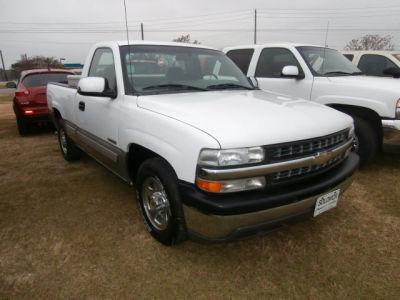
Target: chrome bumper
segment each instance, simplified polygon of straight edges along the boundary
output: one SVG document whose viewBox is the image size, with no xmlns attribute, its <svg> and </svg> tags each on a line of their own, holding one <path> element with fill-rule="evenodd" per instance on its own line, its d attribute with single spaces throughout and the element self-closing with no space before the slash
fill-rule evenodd
<svg viewBox="0 0 400 300">
<path fill-rule="evenodd" d="M 384 134 L 384 138 L 387 139 L 400 138 L 400 120 L 382 120 L 382 125 Z"/>
<path fill-rule="evenodd" d="M 247 230 L 258 227 L 264 224 L 273 223 L 279 224 L 281 220 L 286 220 L 299 215 L 310 213 L 313 211 L 317 198 L 334 190 L 340 189 L 342 195 L 352 182 L 353 175 L 336 186 L 325 192 L 287 205 L 282 206 L 255 212 L 236 215 L 217 215 L 205 214 L 190 206 L 183 205 L 186 223 L 190 235 L 195 237 L 197 240 L 208 241 L 221 241 L 228 240 L 237 236 L 240 231 Z"/>
</svg>

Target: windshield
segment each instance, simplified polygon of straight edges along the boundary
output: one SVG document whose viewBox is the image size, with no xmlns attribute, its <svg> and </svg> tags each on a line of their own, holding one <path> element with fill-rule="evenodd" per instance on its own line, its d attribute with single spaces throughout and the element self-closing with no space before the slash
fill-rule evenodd
<svg viewBox="0 0 400 300">
<path fill-rule="evenodd" d="M 336 50 L 327 48 L 319 47 L 311 47 L 307 46 L 305 47 L 297 47 L 297 49 L 300 53 L 312 71 L 315 76 L 329 76 L 358 75 L 362 73 L 359 69 L 344 56 Z"/>
<path fill-rule="evenodd" d="M 68 82 L 67 76 L 72 74 L 66 73 L 38 73 L 40 74 L 35 74 L 27 75 L 23 80 L 23 85 L 27 88 L 43 86 L 45 86 L 50 82 L 54 82 L 63 83 L 67 84 Z"/>
<path fill-rule="evenodd" d="M 254 89 L 245 76 L 237 66 L 226 56 L 220 51 L 191 47 L 171 46 L 149 45 L 138 45 L 136 46 L 124 46 L 120 47 L 126 89 L 127 91 L 143 93 L 169 93 L 174 92 L 219 90 L 232 89 Z"/>
</svg>

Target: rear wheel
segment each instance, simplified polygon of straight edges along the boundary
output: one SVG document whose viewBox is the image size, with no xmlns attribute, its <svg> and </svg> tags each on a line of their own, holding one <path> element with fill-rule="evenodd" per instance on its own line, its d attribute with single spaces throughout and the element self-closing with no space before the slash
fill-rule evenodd
<svg viewBox="0 0 400 300">
<path fill-rule="evenodd" d="M 82 153 L 81 151 L 75 144 L 68 136 L 62 123 L 61 121 L 58 127 L 58 140 L 60 149 L 63 156 L 65 160 L 70 161 L 78 160 L 81 157 Z"/>
<path fill-rule="evenodd" d="M 182 208 L 178 188 L 178 181 L 175 173 L 166 161 L 160 158 L 147 159 L 140 167 L 137 176 L 136 185 L 139 208 L 147 229 L 154 238 L 161 243 L 168 246 L 179 243 L 185 239 L 186 233 Z"/>
<path fill-rule="evenodd" d="M 360 157 L 360 165 L 365 166 L 371 162 L 377 153 L 379 149 L 379 142 L 377 133 L 370 121 L 357 117 L 353 117 L 355 125 L 355 148 Z"/>
<path fill-rule="evenodd" d="M 17 117 L 17 125 L 18 131 L 20 135 L 25 135 L 29 133 L 29 128 L 28 123 L 19 117 Z"/>
</svg>

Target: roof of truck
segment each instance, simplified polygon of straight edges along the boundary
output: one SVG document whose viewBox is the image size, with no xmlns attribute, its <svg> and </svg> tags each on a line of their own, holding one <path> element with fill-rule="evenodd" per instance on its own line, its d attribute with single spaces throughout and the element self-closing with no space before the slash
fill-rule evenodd
<svg viewBox="0 0 400 300">
<path fill-rule="evenodd" d="M 225 52 L 234 49 L 238 49 L 255 48 L 274 47 L 299 47 L 303 46 L 318 47 L 324 47 L 320 45 L 304 44 L 300 43 L 280 42 L 275 42 L 277 43 L 273 43 L 253 44 L 242 45 L 236 46 L 226 47 L 222 50 L 225 51 Z"/>
<path fill-rule="evenodd" d="M 400 52 L 400 51 L 392 50 L 343 50 L 342 53 L 351 54 L 357 53 L 364 54 L 399 54 Z"/>
<path fill-rule="evenodd" d="M 151 45 L 170 46 L 190 47 L 209 49 L 216 50 L 218 49 L 198 44 L 187 43 L 175 42 L 155 41 L 139 40 L 129 40 L 129 45 Z M 122 40 L 124 41 L 115 41 L 119 46 L 123 46 L 128 45 L 128 44 L 127 40 Z"/>
</svg>

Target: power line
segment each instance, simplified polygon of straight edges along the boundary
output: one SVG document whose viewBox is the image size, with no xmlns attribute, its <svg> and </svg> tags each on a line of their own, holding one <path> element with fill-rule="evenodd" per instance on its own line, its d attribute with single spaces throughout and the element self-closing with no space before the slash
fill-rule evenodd
<svg viewBox="0 0 400 300">
<path fill-rule="evenodd" d="M 7 33 L 24 34 L 31 33 L 44 34 L 55 33 L 60 34 L 67 33 L 65 34 L 94 33 L 120 33 L 126 31 L 122 29 L 114 29 L 112 30 L 0 30 L 0 33 Z M 192 31 L 193 32 L 253 32 L 253 29 L 233 28 L 218 28 L 210 29 L 188 28 L 179 28 L 175 29 L 149 29 L 145 32 L 180 32 L 184 31 L 188 32 Z M 333 27 L 329 30 L 336 31 L 396 31 L 400 30 L 400 28 L 337 28 Z M 262 32 L 295 31 L 325 31 L 325 29 L 317 28 L 270 28 L 266 29 L 258 29 L 256 30 Z M 136 32 L 140 32 L 140 30 L 130 30 L 128 31 Z"/>
</svg>

